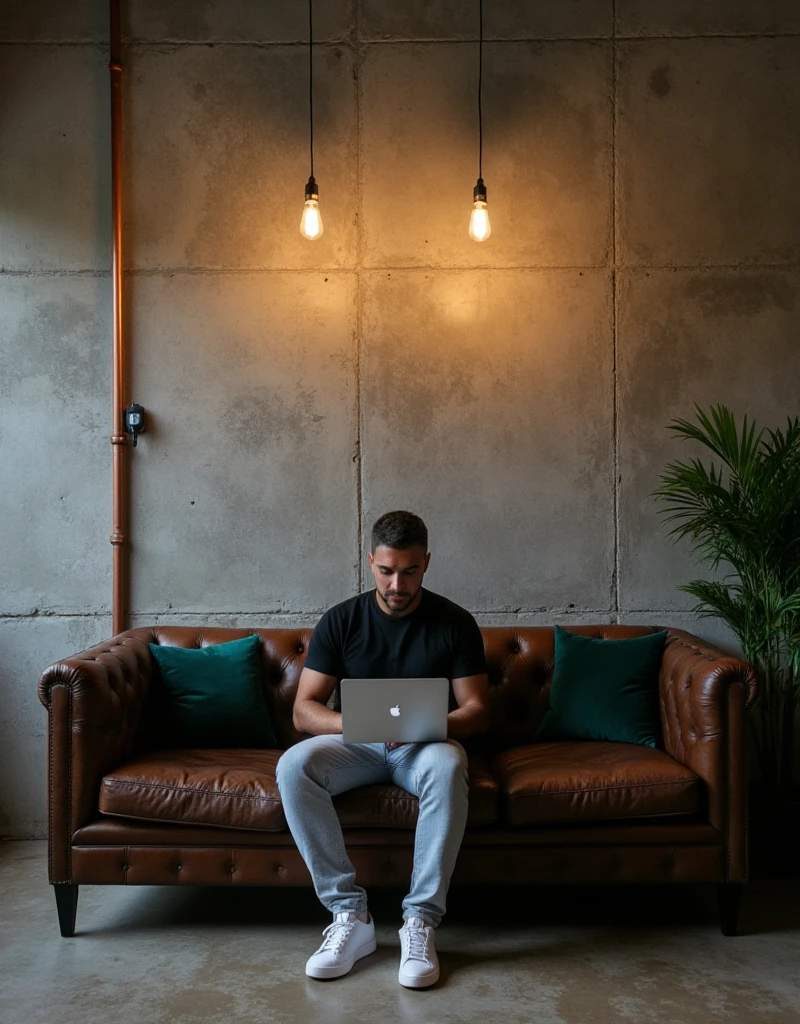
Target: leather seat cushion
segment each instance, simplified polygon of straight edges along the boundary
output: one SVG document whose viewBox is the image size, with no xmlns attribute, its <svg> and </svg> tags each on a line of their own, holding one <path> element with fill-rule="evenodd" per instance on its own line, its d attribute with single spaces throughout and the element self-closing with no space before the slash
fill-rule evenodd
<svg viewBox="0 0 800 1024">
<path fill-rule="evenodd" d="M 565 822 L 580 822 L 696 814 L 700 803 L 700 781 L 695 774 L 662 751 L 635 744 L 585 741 L 565 741 L 518 746 L 499 753 L 492 765 L 493 773 L 500 783 L 506 820 L 513 825 Z"/>
<path fill-rule="evenodd" d="M 418 816 L 418 798 L 395 785 L 389 783 L 368 786 L 340 794 L 333 800 L 342 826 L 350 828 L 377 827 L 415 828 Z M 480 755 L 468 753 L 468 786 L 469 802 L 467 826 L 480 826 L 492 824 L 499 819 L 499 786 L 490 773 L 485 761 Z"/>
<path fill-rule="evenodd" d="M 147 820 L 253 830 L 277 831 L 287 828 L 275 777 L 276 764 L 282 752 L 278 749 L 174 749 L 145 754 L 106 775 L 101 782 L 99 809 L 103 814 Z"/>
<path fill-rule="evenodd" d="M 287 827 L 275 778 L 276 765 L 282 751 L 274 749 L 181 749 L 161 751 L 141 756 L 105 776 L 101 785 L 99 808 L 102 814 L 144 820 L 250 830 L 279 831 Z M 337 796 L 333 801 L 343 827 L 353 828 L 374 827 L 415 828 L 418 815 L 418 802 L 415 796 L 392 784 L 378 784 L 359 788 Z M 479 826 L 493 823 L 499 818 L 499 788 L 481 756 L 469 754 L 469 804 L 468 825 Z"/>
</svg>

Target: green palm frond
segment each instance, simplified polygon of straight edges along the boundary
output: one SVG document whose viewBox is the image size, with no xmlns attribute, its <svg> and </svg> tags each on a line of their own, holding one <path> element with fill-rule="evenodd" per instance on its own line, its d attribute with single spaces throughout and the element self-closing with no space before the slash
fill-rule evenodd
<svg viewBox="0 0 800 1024">
<path fill-rule="evenodd" d="M 683 438 L 698 441 L 717 455 L 734 475 L 746 486 L 759 462 L 759 452 L 764 432 L 762 428 L 757 435 L 755 421 L 748 427 L 747 417 L 744 418 L 740 436 L 732 411 L 723 405 L 711 406 L 710 416 L 695 404 L 695 410 L 699 425 L 680 419 L 674 420 L 669 428 Z"/>
<path fill-rule="evenodd" d="M 731 410 L 719 404 L 706 412 L 695 405 L 696 422 L 674 419 L 668 428 L 681 439 L 701 444 L 711 455 L 710 461 L 697 457 L 668 463 L 652 496 L 660 503 L 659 512 L 672 542 L 689 541 L 694 556 L 723 578 L 693 580 L 678 588 L 695 597 L 697 615 L 718 617 L 729 626 L 762 677 L 759 725 L 756 729 L 756 744 L 765 777 L 784 787 L 791 778 L 791 750 L 786 748 L 784 722 L 791 720 L 800 701 L 800 417 L 788 418 L 785 429 L 760 429 L 744 416 L 740 429 Z"/>
</svg>

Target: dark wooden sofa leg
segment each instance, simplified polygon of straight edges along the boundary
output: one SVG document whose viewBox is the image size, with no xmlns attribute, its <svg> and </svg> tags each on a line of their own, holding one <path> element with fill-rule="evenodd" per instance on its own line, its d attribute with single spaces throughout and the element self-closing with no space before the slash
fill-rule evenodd
<svg viewBox="0 0 800 1024">
<path fill-rule="evenodd" d="M 724 883 L 718 885 L 718 897 L 721 931 L 724 936 L 737 936 L 737 926 L 743 888 L 743 883 Z"/>
<path fill-rule="evenodd" d="M 74 937 L 79 888 L 78 884 L 54 884 L 60 929 L 62 937 Z"/>
</svg>

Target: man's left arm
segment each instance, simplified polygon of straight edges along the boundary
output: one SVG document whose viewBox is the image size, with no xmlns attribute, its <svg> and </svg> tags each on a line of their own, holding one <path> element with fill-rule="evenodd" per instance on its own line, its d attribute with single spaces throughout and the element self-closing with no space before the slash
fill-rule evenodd
<svg viewBox="0 0 800 1024">
<path fill-rule="evenodd" d="M 488 702 L 488 677 L 485 673 L 452 680 L 453 693 L 459 706 L 448 714 L 448 737 L 459 740 L 485 732 L 489 725 Z"/>
</svg>

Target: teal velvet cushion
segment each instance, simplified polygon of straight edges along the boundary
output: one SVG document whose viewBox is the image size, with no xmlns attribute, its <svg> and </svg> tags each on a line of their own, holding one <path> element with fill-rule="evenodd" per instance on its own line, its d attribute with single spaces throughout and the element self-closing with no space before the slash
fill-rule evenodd
<svg viewBox="0 0 800 1024">
<path fill-rule="evenodd" d="M 606 740 L 640 744 L 655 748 L 660 745 L 661 726 L 658 705 L 658 679 L 667 632 L 663 631 L 632 639 L 606 640 L 578 635 L 555 626 L 555 664 L 548 710 L 535 737 L 537 741 L 569 739 Z"/>
<path fill-rule="evenodd" d="M 260 639 L 257 634 L 237 640 L 198 649 L 188 649 L 150 644 L 150 648 L 159 666 L 165 690 L 169 730 L 166 734 L 172 745 L 202 747 L 277 747 L 262 689 L 260 667 Z"/>
</svg>

